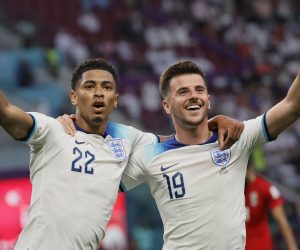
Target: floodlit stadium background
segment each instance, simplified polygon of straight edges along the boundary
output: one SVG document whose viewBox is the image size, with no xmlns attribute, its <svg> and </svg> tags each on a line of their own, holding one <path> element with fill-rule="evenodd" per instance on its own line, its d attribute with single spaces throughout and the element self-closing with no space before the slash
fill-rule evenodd
<svg viewBox="0 0 300 250">
<path fill-rule="evenodd" d="M 207 76 L 213 111 L 210 115 L 223 114 L 242 120 L 253 117 L 265 111 L 273 104 L 282 98 L 300 66 L 300 0 L 150 0 L 21 0 L 1 0 L 0 5 L 0 88 L 8 97 L 10 101 L 28 111 L 38 111 L 56 117 L 61 114 L 74 112 L 68 100 L 68 92 L 70 88 L 70 75 L 73 68 L 84 59 L 92 57 L 103 57 L 113 63 L 120 75 L 120 101 L 118 110 L 112 115 L 112 120 L 133 125 L 141 129 L 161 134 L 172 133 L 171 122 L 161 109 L 161 100 L 157 89 L 158 77 L 164 68 L 178 60 L 188 58 L 197 62 L 204 70 Z M 22 199 L 28 200 L 28 149 L 25 144 L 15 142 L 0 129 L 0 203 L 0 218 L 5 218 L 5 223 L 0 219 L 0 250 L 10 250 L 9 242 L 26 221 L 26 204 L 22 203 Z M 299 243 L 300 241 L 300 122 L 298 121 L 274 142 L 255 151 L 254 160 L 259 171 L 276 183 L 287 201 L 286 210 Z M 118 222 L 127 236 L 127 243 L 131 249 L 148 250 L 162 249 L 162 226 L 157 210 L 147 188 L 142 187 L 127 194 L 127 219 Z M 275 224 L 271 221 L 277 249 L 284 249 L 282 239 Z M 121 240 L 121 235 L 112 234 L 113 241 Z M 6 220 L 11 214 L 12 220 Z M 121 211 L 126 211 L 123 205 Z"/>
</svg>

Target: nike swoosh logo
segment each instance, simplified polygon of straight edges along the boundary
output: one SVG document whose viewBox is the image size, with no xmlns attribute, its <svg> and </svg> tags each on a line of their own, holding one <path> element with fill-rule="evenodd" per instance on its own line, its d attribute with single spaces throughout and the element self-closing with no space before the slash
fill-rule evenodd
<svg viewBox="0 0 300 250">
<path fill-rule="evenodd" d="M 170 168 L 171 168 L 179 164 L 180 163 L 178 163 L 165 167 L 161 166 L 161 171 L 165 171 L 169 169 Z"/>
<path fill-rule="evenodd" d="M 83 142 L 75 140 L 75 143 L 79 145 L 82 144 L 86 143 L 83 141 Z"/>
</svg>

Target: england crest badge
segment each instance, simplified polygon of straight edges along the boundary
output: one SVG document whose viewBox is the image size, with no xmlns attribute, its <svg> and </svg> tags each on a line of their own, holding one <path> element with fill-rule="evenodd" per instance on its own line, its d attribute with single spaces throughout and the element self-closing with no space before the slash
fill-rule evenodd
<svg viewBox="0 0 300 250">
<path fill-rule="evenodd" d="M 213 161 L 217 166 L 224 166 L 229 162 L 231 157 L 231 153 L 229 149 L 222 151 L 219 148 L 215 149 L 209 150 Z"/>
<path fill-rule="evenodd" d="M 111 140 L 107 141 L 108 145 L 110 149 L 113 154 L 114 158 L 118 160 L 122 160 L 126 158 L 126 152 L 125 150 L 121 139 L 114 139 L 116 140 Z"/>
</svg>

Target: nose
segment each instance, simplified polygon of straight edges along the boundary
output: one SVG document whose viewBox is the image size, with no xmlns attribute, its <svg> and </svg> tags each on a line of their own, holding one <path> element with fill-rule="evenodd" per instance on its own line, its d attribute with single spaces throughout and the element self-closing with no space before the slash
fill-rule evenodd
<svg viewBox="0 0 300 250">
<path fill-rule="evenodd" d="M 192 90 L 188 93 L 190 93 L 190 98 L 193 99 L 197 99 L 199 95 L 199 92 L 195 90 Z"/>
<path fill-rule="evenodd" d="M 96 96 L 103 96 L 104 94 L 103 95 L 103 90 L 101 86 L 96 86 L 94 94 Z"/>
</svg>

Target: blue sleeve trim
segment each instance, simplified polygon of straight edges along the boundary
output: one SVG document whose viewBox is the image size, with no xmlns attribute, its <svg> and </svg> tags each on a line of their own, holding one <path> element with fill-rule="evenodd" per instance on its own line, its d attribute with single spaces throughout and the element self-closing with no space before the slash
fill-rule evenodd
<svg viewBox="0 0 300 250">
<path fill-rule="evenodd" d="M 157 134 L 156 136 L 157 138 L 157 142 L 160 143 L 161 141 L 160 142 L 160 138 Z"/>
<path fill-rule="evenodd" d="M 272 138 L 269 133 L 266 122 L 266 114 L 264 114 L 262 119 L 263 133 L 266 140 L 267 141 L 272 141 L 276 139 L 277 138 Z"/>
<path fill-rule="evenodd" d="M 33 123 L 32 127 L 28 133 L 28 135 L 24 138 L 20 140 L 27 142 L 32 136 L 36 129 L 36 123 L 37 125 L 36 119 L 33 115 L 29 114 L 32 118 L 33 119 Z"/>
</svg>

